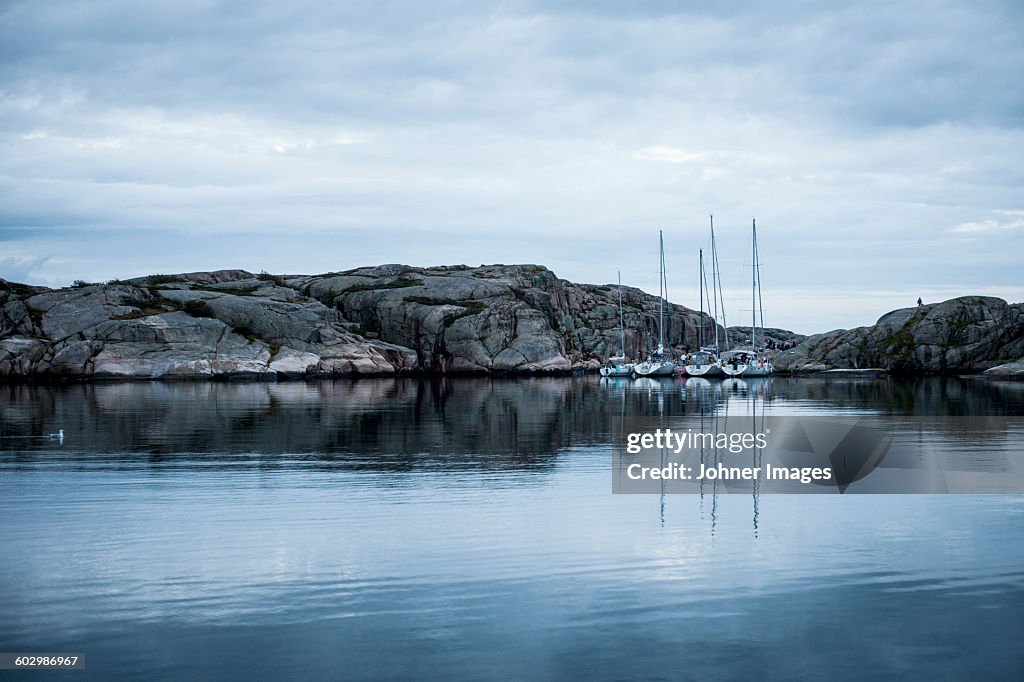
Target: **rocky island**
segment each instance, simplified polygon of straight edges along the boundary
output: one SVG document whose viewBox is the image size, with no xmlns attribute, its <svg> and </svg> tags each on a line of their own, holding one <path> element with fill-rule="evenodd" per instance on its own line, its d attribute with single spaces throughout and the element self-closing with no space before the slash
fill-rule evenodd
<svg viewBox="0 0 1024 682">
<path fill-rule="evenodd" d="M 0 378 L 251 378 L 280 379 L 326 376 L 383 375 L 416 371 L 437 373 L 556 372 L 597 368 L 601 359 L 619 351 L 618 289 L 612 285 L 584 285 L 561 280 L 546 268 L 534 265 L 417 268 L 401 265 L 382 265 L 314 276 L 255 274 L 240 270 L 161 275 L 97 284 L 80 283 L 56 290 L 0 281 Z M 622 287 L 627 353 L 637 356 L 657 342 L 658 298 L 631 287 Z M 700 319 L 711 332 L 711 318 L 679 305 L 668 304 L 666 332 L 672 346 L 695 346 Z"/>
<path fill-rule="evenodd" d="M 560 279 L 545 267 L 534 265 L 420 267 L 386 265 L 318 275 L 268 275 L 238 270 L 162 275 L 53 289 L 0 281 L 0 378 L 7 380 L 42 379 L 161 379 L 216 378 L 289 379 L 313 377 L 387 375 L 405 372 L 452 373 L 530 373 L 596 369 L 604 359 L 620 351 L 617 286 L 579 284 Z M 789 349 L 775 353 L 776 368 L 788 372 L 875 368 L 907 373 L 980 372 L 996 376 L 1020 376 L 1024 370 L 1024 316 L 1021 305 L 984 297 L 967 297 L 888 313 L 876 325 L 806 337 L 779 329 L 764 330 L 777 346 Z M 622 287 L 627 356 L 640 357 L 657 344 L 659 299 L 638 289 Z M 680 305 L 667 305 L 666 336 L 674 349 L 696 349 L 702 325 L 707 344 L 713 329 L 711 317 Z M 734 344 L 749 338 L 750 328 L 732 327 L 728 333 Z"/>
<path fill-rule="evenodd" d="M 839 369 L 851 370 L 877 368 L 893 373 L 916 374 L 982 373 L 991 377 L 1024 377 L 1024 304 L 1012 304 L 995 297 L 965 296 L 938 303 L 896 310 L 882 316 L 874 325 L 847 330 L 837 330 L 808 337 L 793 348 L 777 354 L 773 361 L 777 370 L 787 372 L 811 372 Z"/>
</svg>

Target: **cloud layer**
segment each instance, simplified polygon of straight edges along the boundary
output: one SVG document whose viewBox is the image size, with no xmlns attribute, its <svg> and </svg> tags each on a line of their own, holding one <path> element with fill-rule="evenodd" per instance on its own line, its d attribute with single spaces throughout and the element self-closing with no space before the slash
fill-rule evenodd
<svg viewBox="0 0 1024 682">
<path fill-rule="evenodd" d="M 1020 301 L 1024 153 L 1024 13 L 1015 2 L 860 3 L 844 9 L 811 2 L 729 4 L 729 8 L 681 8 L 675 3 L 497 3 L 342 3 L 90 2 L 6 3 L 0 18 L 0 276 L 50 284 L 216 267 L 312 273 L 380 262 L 420 264 L 539 261 L 569 279 L 607 283 L 620 268 L 625 282 L 657 291 L 657 229 L 665 229 L 673 299 L 695 306 L 697 249 L 707 244 L 707 214 L 715 215 L 731 318 L 749 318 L 749 219 L 758 218 L 767 323 L 806 331 L 868 323 L 888 309 L 924 297 L 991 292 Z"/>
</svg>

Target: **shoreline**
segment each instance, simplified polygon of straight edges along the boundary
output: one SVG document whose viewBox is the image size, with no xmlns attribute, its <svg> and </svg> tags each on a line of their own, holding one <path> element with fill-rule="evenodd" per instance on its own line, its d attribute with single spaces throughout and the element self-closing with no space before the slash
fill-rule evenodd
<svg viewBox="0 0 1024 682">
<path fill-rule="evenodd" d="M 752 342 L 749 327 L 721 327 L 705 312 L 668 302 L 635 288 L 573 283 L 536 264 L 418 267 L 393 264 L 312 275 L 274 275 L 235 270 L 159 275 L 51 290 L 0 280 L 0 382 L 157 380 L 278 381 L 417 373 L 442 375 L 561 375 L 597 371 L 605 358 L 621 355 L 642 360 L 661 336 L 670 356 L 701 346 L 713 327 L 733 349 Z M 977 374 L 1000 379 L 1024 379 L 1024 306 L 992 297 L 966 296 L 885 313 L 875 325 L 808 336 L 766 327 L 757 339 L 768 348 L 777 375 L 870 376 L 874 375 L 915 376 Z"/>
<path fill-rule="evenodd" d="M 240 384 L 249 383 L 313 383 L 343 381 L 350 382 L 369 380 L 394 379 L 440 380 L 445 379 L 487 379 L 510 380 L 538 378 L 567 378 L 594 377 L 603 380 L 594 369 L 565 370 L 473 371 L 432 372 L 419 369 L 407 369 L 396 372 L 333 374 L 319 374 L 299 376 L 273 373 L 257 374 L 177 375 L 145 376 L 100 376 L 28 375 L 0 376 L 0 386 L 28 385 L 49 386 L 132 383 L 165 383 L 169 384 L 206 383 Z M 753 377 L 690 377 L 685 375 L 668 377 L 640 377 L 636 380 L 625 377 L 611 377 L 609 381 L 633 383 L 639 379 L 655 380 L 660 383 L 682 383 L 690 379 L 702 379 L 715 384 L 734 379 L 745 381 L 765 381 L 774 377 L 802 379 L 806 378 L 843 380 L 852 379 L 887 379 L 906 380 L 936 378 L 955 378 L 971 380 L 1016 382 L 1024 380 L 1024 376 L 991 374 L 981 370 L 965 370 L 941 372 L 907 372 L 880 370 L 855 370 L 836 369 L 815 371 L 777 371 L 773 375 Z"/>
</svg>

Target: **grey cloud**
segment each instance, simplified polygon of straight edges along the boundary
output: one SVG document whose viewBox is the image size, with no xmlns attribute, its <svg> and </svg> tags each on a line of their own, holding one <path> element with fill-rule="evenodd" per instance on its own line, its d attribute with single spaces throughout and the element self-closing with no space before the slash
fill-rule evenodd
<svg viewBox="0 0 1024 682">
<path fill-rule="evenodd" d="M 140 267 L 163 271 L 232 266 L 308 272 L 397 260 L 415 264 L 536 261 L 577 280 L 609 281 L 618 267 L 631 284 L 657 289 L 652 251 L 657 228 L 667 229 L 672 281 L 684 296 L 710 212 L 718 214 L 730 280 L 741 286 L 751 216 L 764 226 L 765 279 L 778 291 L 832 290 L 849 302 L 858 289 L 877 304 L 907 287 L 998 287 L 1023 295 L 1010 254 L 1020 252 L 1020 231 L 949 232 L 956 225 L 984 223 L 1021 206 L 1024 93 L 1016 84 L 1024 67 L 1023 12 L 1013 3 L 949 2 L 923 4 L 871 2 L 842 8 L 820 3 L 417 3 L 138 3 L 118 2 L 8 3 L 0 11 L 0 239 L 17 262 L 48 257 L 31 275 L 51 283 L 131 275 Z M 872 321 L 826 301 L 815 304 L 790 293 L 774 302 L 775 325 L 815 324 L 826 313 L 833 327 Z M 28 271 L 5 259 L 0 274 Z"/>
</svg>

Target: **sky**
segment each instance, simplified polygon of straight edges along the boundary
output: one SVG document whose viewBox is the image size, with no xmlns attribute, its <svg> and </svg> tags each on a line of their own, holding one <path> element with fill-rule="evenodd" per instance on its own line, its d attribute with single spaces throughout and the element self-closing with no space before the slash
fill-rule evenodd
<svg viewBox="0 0 1024 682">
<path fill-rule="evenodd" d="M 750 220 L 757 219 L 765 324 L 806 333 L 870 324 L 890 309 L 974 293 L 1024 301 L 1024 6 L 1015 1 L 819 2 L 354 2 L 58 1 L 0 3 L 0 278 L 50 286 L 152 274 L 227 268 L 313 274 L 387 262 L 414 265 L 539 263 L 572 281 L 625 284 L 658 291 L 658 230 L 664 231 L 670 300 L 697 308 L 698 250 L 709 247 L 709 215 L 714 214 L 728 325 L 750 323 Z"/>
</svg>

